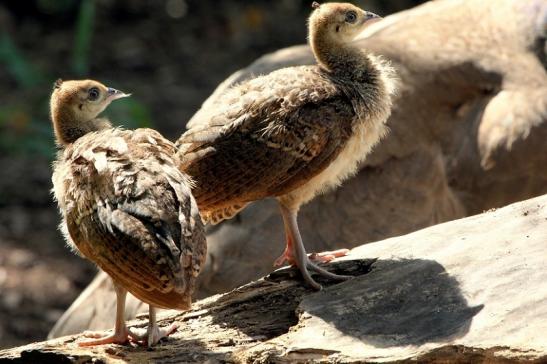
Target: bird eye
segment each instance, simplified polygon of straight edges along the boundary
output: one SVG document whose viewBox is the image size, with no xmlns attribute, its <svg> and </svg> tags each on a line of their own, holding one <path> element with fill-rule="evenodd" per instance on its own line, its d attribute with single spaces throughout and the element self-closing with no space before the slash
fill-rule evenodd
<svg viewBox="0 0 547 364">
<path fill-rule="evenodd" d="M 88 92 L 88 99 L 92 101 L 94 101 L 98 99 L 100 93 L 98 89 L 96 87 L 92 87 Z"/>
<path fill-rule="evenodd" d="M 355 11 L 350 11 L 346 13 L 346 16 L 345 21 L 348 23 L 354 23 L 357 19 L 357 15 Z"/>
</svg>

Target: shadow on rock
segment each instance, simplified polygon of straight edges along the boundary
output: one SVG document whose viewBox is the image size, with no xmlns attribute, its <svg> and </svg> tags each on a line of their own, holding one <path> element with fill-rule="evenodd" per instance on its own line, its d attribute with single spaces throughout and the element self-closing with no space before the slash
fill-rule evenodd
<svg viewBox="0 0 547 364">
<path fill-rule="evenodd" d="M 343 333 L 357 338 L 375 347 L 386 347 L 410 345 L 419 345 L 429 342 L 441 342 L 463 336 L 469 329 L 472 319 L 484 306 L 469 306 L 461 291 L 458 281 L 447 273 L 443 266 L 433 260 L 410 259 L 408 260 L 379 260 L 374 263 L 370 272 L 346 282 L 325 288 L 324 290 L 307 296 L 302 299 L 298 309 L 319 318 Z"/>
</svg>

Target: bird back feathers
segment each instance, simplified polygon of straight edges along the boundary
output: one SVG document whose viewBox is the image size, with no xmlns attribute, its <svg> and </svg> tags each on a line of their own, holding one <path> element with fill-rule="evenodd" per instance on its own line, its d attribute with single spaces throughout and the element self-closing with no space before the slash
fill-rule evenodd
<svg viewBox="0 0 547 364">
<path fill-rule="evenodd" d="M 69 234 L 67 238 L 82 254 L 96 263 L 137 297 L 146 302 L 160 307 L 184 308 L 193 289 L 197 275 L 203 264 L 206 252 L 204 231 L 196 203 L 191 194 L 191 180 L 179 170 L 176 148 L 158 133 L 149 129 L 130 131 L 118 129 L 110 129 L 86 134 L 59 154 L 53 173 L 54 191 Z"/>
</svg>

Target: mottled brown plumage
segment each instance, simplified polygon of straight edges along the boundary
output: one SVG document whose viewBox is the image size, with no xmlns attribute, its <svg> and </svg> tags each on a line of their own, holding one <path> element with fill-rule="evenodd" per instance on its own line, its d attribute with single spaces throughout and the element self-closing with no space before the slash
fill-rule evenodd
<svg viewBox="0 0 547 364">
<path fill-rule="evenodd" d="M 54 165 L 53 177 L 54 191 L 63 219 L 61 227 L 69 244 L 111 276 L 117 287 L 119 304 L 125 302 L 125 289 L 151 306 L 148 341 L 150 345 L 175 328 L 162 332 L 156 327 L 154 307 L 181 309 L 189 308 L 196 278 L 205 260 L 206 248 L 204 231 L 196 204 L 191 194 L 189 178 L 179 170 L 175 146 L 152 129 L 124 130 L 112 127 L 106 119 L 100 119 L 96 116 L 113 100 L 127 95 L 90 80 L 57 82 L 51 100 L 51 113 L 57 141 L 62 148 Z M 135 337 L 122 325 L 112 338 L 90 342 L 91 344 L 126 341 L 129 335 Z"/>
<path fill-rule="evenodd" d="M 202 111 L 203 119 L 194 121 L 194 126 L 177 141 L 183 159 L 184 169 L 197 183 L 193 192 L 204 220 L 215 223 L 232 217 L 250 202 L 273 196 L 279 200 L 284 218 L 287 237 L 287 249 L 277 263 L 286 259 L 297 264 L 308 282 L 316 288 L 320 287 L 309 275 L 306 266 L 326 275 L 328 274 L 307 260 L 296 222 L 298 208 L 325 189 L 335 187 L 357 170 L 358 164 L 385 133 L 385 122 L 391 111 L 391 96 L 394 91 L 393 70 L 384 61 L 355 47 L 350 43 L 368 21 L 377 16 L 346 3 L 330 3 L 316 6 L 309 20 L 309 37 L 318 65 L 286 68 L 245 82 L 226 91 L 215 104 L 209 105 L 210 110 Z"/>
</svg>

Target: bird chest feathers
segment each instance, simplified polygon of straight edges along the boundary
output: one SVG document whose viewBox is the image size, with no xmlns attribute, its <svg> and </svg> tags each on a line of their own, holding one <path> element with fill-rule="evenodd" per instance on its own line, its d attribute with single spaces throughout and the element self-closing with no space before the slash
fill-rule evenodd
<svg viewBox="0 0 547 364">
<path fill-rule="evenodd" d="M 347 80 L 336 78 L 331 79 L 351 101 L 355 116 L 352 123 L 350 136 L 344 143 L 335 159 L 322 171 L 313 177 L 303 185 L 280 198 L 287 205 L 297 207 L 309 201 L 318 194 L 338 186 L 346 179 L 358 172 L 359 165 L 388 131 L 386 122 L 391 112 L 392 98 L 396 89 L 396 83 L 395 72 L 388 62 L 378 57 L 369 55 L 367 60 L 372 67 L 367 68 L 375 72 L 366 76 L 366 83 L 361 80 L 356 80 L 354 75 Z"/>
</svg>

